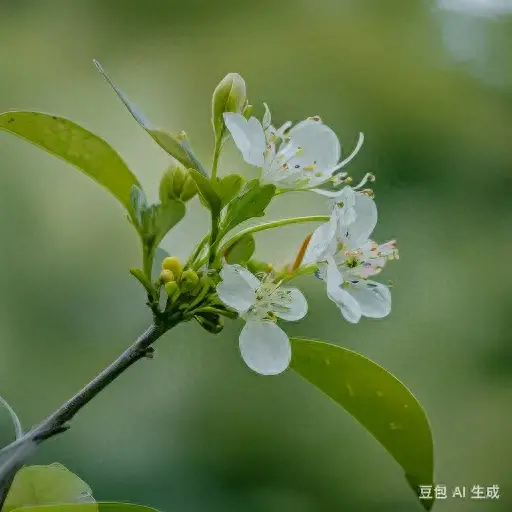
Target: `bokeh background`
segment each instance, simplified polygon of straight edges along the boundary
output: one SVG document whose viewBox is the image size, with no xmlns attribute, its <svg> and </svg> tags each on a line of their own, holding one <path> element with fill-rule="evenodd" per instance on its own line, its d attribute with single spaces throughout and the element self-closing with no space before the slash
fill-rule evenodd
<svg viewBox="0 0 512 512">
<path fill-rule="evenodd" d="M 393 371 L 417 395 L 429 414 L 435 439 L 437 481 L 448 486 L 501 485 L 500 501 L 449 499 L 436 505 L 443 511 L 508 511 L 512 509 L 512 368 L 511 309 L 512 75 L 512 5 L 510 0 L 364 0 L 206 1 L 0 0 L 0 110 L 31 109 L 65 115 L 106 138 L 125 158 L 153 199 L 168 158 L 136 124 L 91 63 L 97 57 L 117 83 L 154 123 L 173 132 L 187 130 L 196 151 L 208 165 L 213 144 L 209 117 L 212 90 L 227 72 L 238 71 L 247 81 L 249 98 L 260 116 L 263 100 L 270 104 L 276 124 L 317 114 L 338 133 L 347 154 L 362 130 L 366 135 L 365 147 L 348 169 L 356 179 L 371 170 L 378 176 L 374 187 L 380 215 L 376 240 L 397 238 L 402 260 L 389 265 L 382 278 L 395 280 L 393 315 L 379 322 L 366 319 L 356 326 L 346 323 L 326 296 L 321 282 L 307 277 L 299 283 L 310 299 L 310 315 L 297 325 L 286 324 L 287 332 L 319 338 L 357 350 Z M 232 323 L 216 338 L 193 324 L 178 327 L 158 343 L 156 360 L 140 362 L 79 414 L 69 432 L 45 444 L 35 460 L 41 463 L 61 462 L 86 480 L 101 500 L 125 500 L 155 506 L 164 511 L 321 511 L 421 511 L 397 464 L 350 416 L 290 371 L 278 378 L 261 378 L 247 370 L 236 351 L 240 323 Z M 0 133 L 0 393 L 15 407 L 27 427 L 42 419 L 107 364 L 145 328 L 150 320 L 141 288 L 126 271 L 140 262 L 138 241 L 121 208 L 104 190 L 64 163 L 7 134 Z M 278 264 L 287 262 L 312 226 L 303 225 L 257 236 L 257 256 Z M 189 216 L 161 244 L 168 251 L 183 257 L 208 228 L 208 218 L 197 199 L 189 203 Z M 267 217 L 322 213 L 323 199 L 291 193 L 273 202 Z M 222 172 L 251 172 L 231 144 L 222 158 Z M 7 444 L 12 433 L 6 412 L 1 414 L 1 441 Z"/>
</svg>

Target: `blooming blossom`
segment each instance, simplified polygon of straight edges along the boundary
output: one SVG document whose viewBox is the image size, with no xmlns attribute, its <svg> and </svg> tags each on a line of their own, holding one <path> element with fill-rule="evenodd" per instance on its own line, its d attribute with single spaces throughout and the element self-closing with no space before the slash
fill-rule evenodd
<svg viewBox="0 0 512 512">
<path fill-rule="evenodd" d="M 242 266 L 225 264 L 220 273 L 222 282 L 217 285 L 217 294 L 220 300 L 229 307 L 237 311 L 239 315 L 246 323 L 240 334 L 239 343 L 241 354 L 247 365 L 256 372 L 265 375 L 275 375 L 284 371 L 289 365 L 291 358 L 291 348 L 287 334 L 277 324 L 277 317 L 291 322 L 303 318 L 307 312 L 307 301 L 299 289 L 282 287 L 268 279 L 261 281 L 249 271 Z"/>
<path fill-rule="evenodd" d="M 348 163 L 360 149 L 362 142 L 362 134 L 357 147 L 349 157 L 340 162 L 341 150 L 339 141 L 332 129 L 322 123 L 318 116 L 312 117 L 298 123 L 294 126 L 289 121 L 278 129 L 272 127 L 270 112 L 266 104 L 263 123 L 253 117 L 247 119 L 240 113 L 224 113 L 225 123 L 235 143 L 246 162 L 262 169 L 260 179 L 262 183 L 270 183 L 281 189 L 310 189 L 317 191 L 315 187 L 331 179 L 336 171 Z"/>
<path fill-rule="evenodd" d="M 377 222 L 377 211 L 374 201 L 364 193 L 345 187 L 344 194 L 339 197 L 344 200 L 334 207 L 329 221 L 315 230 L 308 245 L 303 263 L 319 263 L 318 277 L 326 281 L 328 297 L 337 304 L 345 318 L 352 323 L 357 323 L 362 316 L 380 318 L 389 315 L 391 308 L 391 293 L 386 285 L 367 279 L 380 273 L 388 260 L 398 258 L 398 253 L 393 240 L 380 245 L 369 238 Z"/>
</svg>

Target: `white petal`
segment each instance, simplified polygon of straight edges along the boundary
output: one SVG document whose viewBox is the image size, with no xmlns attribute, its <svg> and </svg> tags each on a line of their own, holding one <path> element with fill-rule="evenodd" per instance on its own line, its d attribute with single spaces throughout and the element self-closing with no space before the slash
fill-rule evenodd
<svg viewBox="0 0 512 512">
<path fill-rule="evenodd" d="M 339 308 L 342 314 L 346 320 L 352 323 L 358 323 L 361 317 L 361 309 L 357 301 L 346 290 L 342 288 L 343 278 L 331 257 L 328 262 L 327 273 L 327 292 L 328 296 Z"/>
<path fill-rule="evenodd" d="M 276 375 L 283 372 L 289 365 L 291 358 L 291 348 L 288 337 L 282 329 L 273 322 L 266 322 L 248 321 L 240 334 L 239 343 L 241 354 L 244 360 L 249 367 L 256 372 L 265 375 Z"/>
<path fill-rule="evenodd" d="M 255 291 L 258 287 L 260 283 L 257 278 L 244 268 L 239 265 L 231 265 L 225 264 L 220 273 L 222 282 L 218 284 L 216 289 L 218 297 L 223 303 L 241 313 L 247 311 L 255 302 Z"/>
<path fill-rule="evenodd" d="M 351 285 L 349 292 L 358 302 L 363 316 L 374 318 L 382 318 L 388 315 L 391 310 L 391 294 L 388 287 L 380 283 L 369 280 L 365 280 Z"/>
<path fill-rule="evenodd" d="M 302 319 L 307 314 L 308 306 L 306 299 L 300 290 L 295 288 L 281 287 L 272 295 L 272 309 L 278 317 L 288 321 L 294 321 Z"/>
<path fill-rule="evenodd" d="M 374 200 L 362 193 L 356 192 L 355 197 L 354 209 L 355 213 L 355 219 L 348 227 L 340 223 L 340 230 L 339 234 L 342 239 L 346 240 L 349 248 L 359 248 L 368 240 L 377 222 L 377 209 Z"/>
<path fill-rule="evenodd" d="M 242 114 L 229 112 L 224 114 L 224 121 L 236 145 L 241 152 L 245 161 L 250 164 L 259 167 L 264 166 L 264 155 L 266 144 L 265 134 L 261 124 L 256 118 L 252 117 L 247 121 Z"/>
<path fill-rule="evenodd" d="M 314 170 L 309 173 L 310 181 L 308 186 L 312 186 L 324 182 L 332 175 L 340 157 L 340 143 L 335 133 L 327 126 L 320 122 L 307 119 L 297 124 L 288 132 L 293 146 L 302 148 L 302 152 L 297 156 L 288 161 L 288 165 L 290 169 L 294 169 L 298 165 L 302 168 L 314 164 L 315 166 Z"/>
<path fill-rule="evenodd" d="M 329 221 L 326 223 L 318 227 L 313 233 L 305 253 L 302 265 L 314 263 L 321 260 L 336 235 L 337 223 L 337 216 L 336 212 L 333 212 Z"/>
</svg>

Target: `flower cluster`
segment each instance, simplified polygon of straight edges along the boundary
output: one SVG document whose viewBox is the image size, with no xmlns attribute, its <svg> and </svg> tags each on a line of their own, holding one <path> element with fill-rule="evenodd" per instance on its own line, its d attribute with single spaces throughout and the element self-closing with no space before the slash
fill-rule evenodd
<svg viewBox="0 0 512 512">
<path fill-rule="evenodd" d="M 265 104 L 265 115 L 262 123 L 253 117 L 246 119 L 241 113 L 224 113 L 225 125 L 246 162 L 261 169 L 260 182 L 273 184 L 282 190 L 310 190 L 330 197 L 327 204 L 331 212 L 330 219 L 313 232 L 297 266 L 282 273 L 268 272 L 256 276 L 242 266 L 225 263 L 220 273 L 221 282 L 217 286 L 218 298 L 227 306 L 235 310 L 246 323 L 241 333 L 239 342 L 242 356 L 249 367 L 259 373 L 268 375 L 282 373 L 288 366 L 292 355 L 287 335 L 276 324 L 278 318 L 289 321 L 301 320 L 307 314 L 307 302 L 300 290 L 282 286 L 283 282 L 289 280 L 305 268 L 314 268 L 316 276 L 325 282 L 328 296 L 339 308 L 344 318 L 351 323 L 357 323 L 362 316 L 380 318 L 387 316 L 391 310 L 391 294 L 388 286 L 370 279 L 380 273 L 388 260 L 399 258 L 394 240 L 379 245 L 370 238 L 377 222 L 377 210 L 371 190 L 362 188 L 374 176 L 368 173 L 356 187 L 349 187 L 350 177 L 338 171 L 353 158 L 362 145 L 362 134 L 354 152 L 340 163 L 340 144 L 334 132 L 317 117 L 309 118 L 293 126 L 288 122 L 277 130 L 271 125 L 269 108 Z M 327 189 L 318 187 L 333 183 L 342 187 Z"/>
</svg>

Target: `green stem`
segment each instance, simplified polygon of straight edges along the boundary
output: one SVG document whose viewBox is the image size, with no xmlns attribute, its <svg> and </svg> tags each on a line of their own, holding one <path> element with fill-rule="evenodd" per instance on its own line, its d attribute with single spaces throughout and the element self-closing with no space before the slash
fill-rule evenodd
<svg viewBox="0 0 512 512">
<path fill-rule="evenodd" d="M 188 267 L 193 266 L 194 263 L 200 254 L 202 250 L 207 243 L 210 237 L 210 236 L 209 232 L 208 234 L 204 236 L 202 240 L 199 243 L 187 261 L 185 267 Z"/>
<path fill-rule="evenodd" d="M 143 271 L 146 276 L 151 283 L 152 281 L 152 277 L 153 255 L 153 251 L 146 246 L 143 241 Z"/>
<path fill-rule="evenodd" d="M 321 222 L 330 220 L 330 216 L 322 215 L 318 215 L 316 216 L 310 216 L 291 218 L 265 223 L 247 228 L 239 232 L 227 241 L 222 247 L 219 252 L 220 254 L 224 254 L 228 249 L 246 235 L 287 225 L 309 222 L 313 222 L 317 221 Z"/>
<path fill-rule="evenodd" d="M 215 146 L 212 165 L 211 180 L 215 181 L 217 177 L 217 171 L 218 163 L 222 146 L 221 139 L 221 137 L 217 137 L 215 142 Z"/>
</svg>

